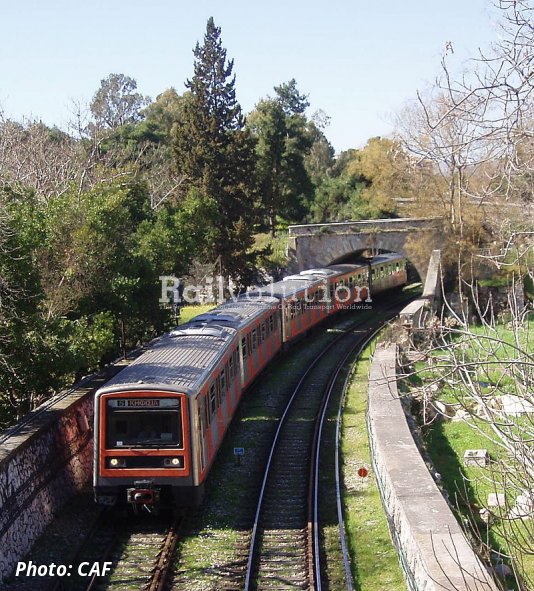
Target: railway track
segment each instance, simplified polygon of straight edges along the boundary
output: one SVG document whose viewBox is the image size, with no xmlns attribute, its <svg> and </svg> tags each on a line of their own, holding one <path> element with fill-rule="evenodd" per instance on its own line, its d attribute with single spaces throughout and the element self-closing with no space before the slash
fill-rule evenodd
<svg viewBox="0 0 534 591">
<path fill-rule="evenodd" d="M 80 561 L 92 564 L 98 563 L 101 567 L 106 563 L 112 564 L 108 576 L 100 576 L 99 572 L 87 577 L 75 576 L 71 578 L 62 578 L 55 581 L 48 591 L 98 591 L 109 590 L 120 591 L 124 590 L 161 591 L 166 588 L 167 579 L 170 573 L 183 516 L 174 517 L 170 515 L 157 517 L 150 516 L 145 519 L 129 516 L 130 521 L 126 524 L 124 516 L 111 515 L 103 510 L 72 559 L 72 564 L 76 565 L 75 572 Z"/>
<path fill-rule="evenodd" d="M 121 530 L 100 559 L 101 564 L 105 561 L 112 562 L 112 568 L 109 577 L 105 579 L 100 579 L 96 577 L 85 587 L 85 591 L 93 591 L 110 590 L 117 591 L 137 589 L 144 591 L 162 591 L 165 587 L 170 571 L 183 517 L 148 517 L 144 520 L 136 520 L 131 524 Z"/>
<path fill-rule="evenodd" d="M 322 427 L 327 403 L 340 371 L 354 349 L 368 340 L 370 330 L 350 330 L 324 352 L 318 364 L 318 358 L 295 390 L 281 420 L 273 442 L 260 494 L 253 528 L 244 590 L 263 589 L 321 589 L 321 565 L 319 548 L 318 497 L 318 467 Z"/>
<path fill-rule="evenodd" d="M 260 492 L 253 526 L 244 587 L 245 591 L 278 589 L 313 589 L 320 591 L 326 578 L 322 572 L 319 507 L 320 455 L 324 422 L 330 398 L 342 370 L 355 350 L 361 351 L 380 329 L 385 321 L 377 328 L 351 328 L 329 345 L 311 365 L 296 387 L 282 416 L 272 444 Z M 344 536 L 343 515 L 339 504 L 339 519 L 341 555 L 344 562 L 347 589 L 352 589 L 349 560 Z M 397 310 L 398 305 L 393 305 L 386 310 Z M 342 414 L 338 411 L 338 422 Z"/>
</svg>

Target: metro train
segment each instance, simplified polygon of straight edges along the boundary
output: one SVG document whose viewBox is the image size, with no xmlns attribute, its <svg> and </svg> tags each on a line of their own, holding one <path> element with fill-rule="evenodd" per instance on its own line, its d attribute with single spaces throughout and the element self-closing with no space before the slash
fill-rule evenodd
<svg viewBox="0 0 534 591">
<path fill-rule="evenodd" d="M 333 265 L 325 268 L 307 270 L 226 302 L 153 341 L 144 353 L 96 392 L 94 410 L 94 497 L 98 504 L 107 505 L 128 502 L 136 511 L 143 507 L 154 512 L 163 501 L 182 506 L 196 506 L 201 502 L 208 473 L 243 393 L 274 356 L 327 317 L 357 302 L 371 301 L 371 295 L 403 285 L 407 282 L 405 257 L 394 254 L 382 254 L 365 263 Z"/>
</svg>

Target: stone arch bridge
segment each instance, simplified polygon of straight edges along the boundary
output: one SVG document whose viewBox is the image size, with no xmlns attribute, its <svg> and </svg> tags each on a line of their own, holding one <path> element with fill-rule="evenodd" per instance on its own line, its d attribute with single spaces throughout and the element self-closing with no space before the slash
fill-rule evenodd
<svg viewBox="0 0 534 591">
<path fill-rule="evenodd" d="M 351 256 L 365 250 L 378 249 L 400 253 L 410 258 L 406 250 L 406 243 L 409 236 L 415 233 L 430 233 L 432 247 L 428 251 L 428 259 L 424 262 L 411 260 L 424 283 L 432 248 L 439 248 L 443 222 L 441 218 L 430 217 L 424 218 L 381 219 L 346 222 L 302 225 L 289 225 L 288 247 L 289 269 L 295 273 L 305 269 L 333 264 L 344 261 Z"/>
</svg>

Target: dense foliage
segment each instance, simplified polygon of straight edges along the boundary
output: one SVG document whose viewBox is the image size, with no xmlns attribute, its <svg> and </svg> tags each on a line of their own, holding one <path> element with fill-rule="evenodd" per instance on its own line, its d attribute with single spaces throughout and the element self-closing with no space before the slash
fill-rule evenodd
<svg viewBox="0 0 534 591">
<path fill-rule="evenodd" d="M 246 119 L 237 100 L 233 59 L 228 60 L 219 29 L 210 17 L 202 43 L 194 47 L 193 75 L 182 94 L 169 87 L 153 101 L 139 92 L 135 79 L 116 72 L 102 80 L 86 111 L 80 107 L 70 133 L 32 121 L 17 122 L 0 117 L 0 425 L 11 422 L 72 381 L 175 323 L 175 311 L 160 308 L 161 276 L 221 273 L 240 288 L 256 280 L 258 264 L 270 272 L 280 272 L 280 247 L 257 237 L 267 230 L 273 237 L 289 223 L 390 214 L 394 208 L 375 207 L 361 192 L 373 185 L 373 179 L 349 169 L 351 158 L 334 159 L 334 151 L 323 132 L 328 120 L 322 111 L 308 117 L 309 98 L 299 90 L 294 79 L 274 87 L 274 96 L 261 99 Z"/>
<path fill-rule="evenodd" d="M 438 99 L 419 113 L 406 113 L 402 120 L 405 128 L 399 139 L 371 138 L 365 147 L 337 154 L 327 138 L 328 116 L 321 111 L 309 114 L 310 103 L 293 78 L 274 87 L 272 96 L 259 98 L 253 110 L 245 116 L 238 101 L 233 60 L 227 58 L 219 29 L 210 17 L 202 43 L 193 49 L 193 73 L 182 94 L 169 87 L 153 101 L 138 91 L 135 79 L 114 72 L 102 80 L 87 109 L 80 108 L 69 132 L 49 127 L 38 121 L 13 121 L 0 116 L 0 425 L 12 421 L 59 388 L 175 322 L 175 310 L 160 309 L 161 275 L 191 276 L 195 281 L 220 272 L 239 289 L 256 280 L 258 266 L 277 275 L 283 263 L 283 235 L 289 223 L 337 221 L 411 214 L 444 216 L 445 259 L 454 264 L 460 252 L 473 252 L 495 237 L 495 224 L 489 228 L 481 203 L 506 192 L 525 202 L 532 199 L 532 142 L 529 136 L 520 137 L 514 155 L 515 176 L 505 178 L 497 173 L 510 161 L 477 148 L 468 154 L 458 139 L 462 131 L 452 109 Z M 428 246 L 421 240 L 413 246 L 413 257 L 428 257 Z M 430 126 L 434 113 L 439 125 Z"/>
</svg>

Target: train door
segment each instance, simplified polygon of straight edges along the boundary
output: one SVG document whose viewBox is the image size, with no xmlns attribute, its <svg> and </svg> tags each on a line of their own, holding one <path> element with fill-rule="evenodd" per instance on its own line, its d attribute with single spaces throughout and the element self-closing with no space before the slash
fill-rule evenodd
<svg viewBox="0 0 534 591">
<path fill-rule="evenodd" d="M 248 354 L 247 339 L 245 334 L 242 334 L 241 339 L 239 345 L 239 351 L 241 386 L 244 387 L 247 381 L 248 377 Z"/>
<path fill-rule="evenodd" d="M 207 433 L 207 426 L 206 422 L 208 414 L 205 395 L 202 393 L 196 398 L 197 406 L 197 413 L 198 445 L 198 454 L 200 466 L 199 473 L 200 475 L 205 469 L 207 461 L 207 443 L 206 439 Z"/>
</svg>

